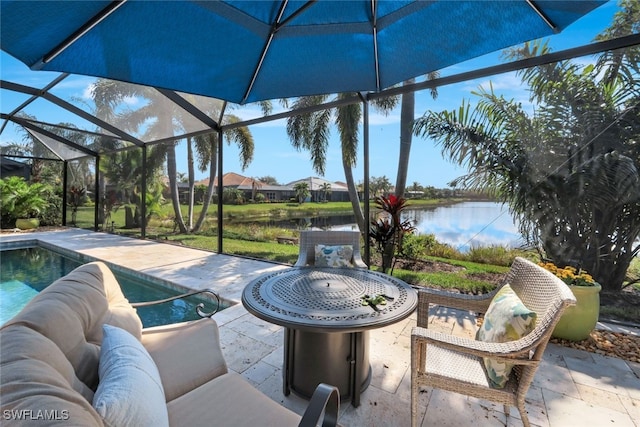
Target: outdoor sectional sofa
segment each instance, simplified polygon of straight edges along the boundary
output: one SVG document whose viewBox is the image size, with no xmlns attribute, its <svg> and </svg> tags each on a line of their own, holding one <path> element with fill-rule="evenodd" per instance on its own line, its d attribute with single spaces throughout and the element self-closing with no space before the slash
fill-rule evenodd
<svg viewBox="0 0 640 427">
<path fill-rule="evenodd" d="M 15 425 L 66 425 L 91 426 L 114 425 L 263 426 L 316 425 L 324 411 L 324 425 L 336 425 L 339 398 L 336 388 L 320 384 L 303 417 L 283 407 L 250 385 L 241 375 L 228 371 L 220 346 L 217 324 L 212 318 L 144 329 L 135 309 L 124 296 L 114 275 L 104 263 L 94 262 L 79 267 L 44 290 L 30 301 L 24 309 L 0 329 L 0 380 L 1 418 Z"/>
</svg>

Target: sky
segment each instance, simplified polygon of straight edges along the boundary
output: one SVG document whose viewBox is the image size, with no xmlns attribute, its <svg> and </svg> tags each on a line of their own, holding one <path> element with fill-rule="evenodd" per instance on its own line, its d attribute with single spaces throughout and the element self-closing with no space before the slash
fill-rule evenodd
<svg viewBox="0 0 640 427">
<path fill-rule="evenodd" d="M 234 145 L 224 147 L 223 171 L 239 173 L 245 176 L 257 178 L 271 176 L 282 184 L 311 176 L 320 176 L 313 168 L 307 152 L 299 152 L 292 148 L 286 133 L 286 120 L 280 120 L 249 127 L 255 142 L 254 159 L 246 170 L 242 170 L 239 160 L 239 152 Z M 432 99 L 428 91 L 416 92 L 415 117 L 419 117 L 429 110 L 437 111 L 457 109 L 464 99 L 472 101 L 476 98 L 470 92 L 481 86 L 488 88 L 490 80 L 496 93 L 529 105 L 528 95 L 514 72 L 468 82 L 438 88 L 438 99 Z M 396 181 L 400 133 L 399 129 L 400 111 L 399 107 L 385 117 L 370 108 L 370 177 L 387 177 L 392 184 Z M 455 165 L 445 158 L 431 140 L 413 137 L 407 181 L 409 186 L 416 182 L 424 186 L 446 188 L 451 180 L 465 173 L 465 169 Z M 615 1 L 610 1 L 576 22 L 559 34 L 548 38 L 553 52 L 590 43 L 597 34 L 610 25 L 617 7 Z M 58 74 L 47 72 L 32 73 L 26 66 L 5 53 L 0 52 L 0 74 L 3 80 L 41 87 L 52 80 Z M 327 154 L 327 165 L 324 178 L 330 181 L 344 181 L 338 132 L 333 127 Z M 87 97 L 88 89 L 93 79 L 79 77 L 65 85 L 60 86 L 56 94 L 63 99 L 80 102 Z M 442 77 L 502 63 L 499 51 L 440 71 Z M 43 121 L 54 123 L 70 120 L 62 116 L 45 101 L 37 101 L 28 112 Z M 2 113 L 8 113 L 22 101 L 3 89 L 0 93 L 0 105 Z M 21 140 L 15 126 L 8 125 L 0 136 L 0 144 Z M 249 105 L 233 112 L 244 120 L 261 116 L 258 108 Z M 352 173 L 358 183 L 364 180 L 362 157 L 362 127 L 360 133 L 361 138 L 357 165 Z M 186 150 L 182 145 L 177 150 L 179 172 L 186 173 Z M 208 178 L 208 172 L 196 172 L 196 179 Z M 274 113 L 278 113 L 277 102 L 274 102 Z M 588 61 L 581 58 L 576 61 Z"/>
</svg>

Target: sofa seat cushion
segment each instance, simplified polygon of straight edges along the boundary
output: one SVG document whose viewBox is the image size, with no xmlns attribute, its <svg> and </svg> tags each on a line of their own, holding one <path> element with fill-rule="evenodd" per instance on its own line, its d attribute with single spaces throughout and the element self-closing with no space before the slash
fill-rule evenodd
<svg viewBox="0 0 640 427">
<path fill-rule="evenodd" d="M 214 378 L 228 372 L 226 363 L 220 348 L 219 333 L 216 322 L 212 319 L 208 318 L 194 321 L 167 325 L 143 329 L 142 342 L 150 354 L 157 366 L 163 383 L 166 400 L 170 401 L 192 390 Z"/>
<path fill-rule="evenodd" d="M 169 427 L 164 391 L 158 370 L 150 355 L 142 345 L 139 340 L 123 329 L 105 324 L 101 349 L 99 368 L 100 383 L 93 399 L 93 405 L 97 412 L 101 415 L 108 426 L 140 426 Z"/>
<path fill-rule="evenodd" d="M 54 342 L 33 330 L 21 325 L 14 324 L 0 329 L 0 376 L 1 410 L 4 417 L 12 413 L 32 421 L 34 425 L 52 425 L 103 426 L 101 418 L 91 405 L 93 393 L 85 384 L 76 377 L 73 367 Z"/>
<path fill-rule="evenodd" d="M 102 339 L 102 325 L 106 323 L 123 328 L 139 339 L 141 335 L 142 324 L 136 312 L 124 296 L 114 275 L 103 262 L 93 262 L 79 267 L 46 288 L 36 296 L 13 318 L 7 324 L 22 324 L 38 332 L 53 341 L 66 356 L 73 366 L 78 378 L 94 391 L 98 384 L 99 345 Z"/>
<path fill-rule="evenodd" d="M 252 427 L 256 426 L 267 427 L 297 426 L 301 419 L 299 415 L 280 405 L 256 389 L 237 373 L 228 373 L 214 379 L 182 396 L 167 403 L 170 425 L 222 425 L 238 427 Z"/>
</svg>

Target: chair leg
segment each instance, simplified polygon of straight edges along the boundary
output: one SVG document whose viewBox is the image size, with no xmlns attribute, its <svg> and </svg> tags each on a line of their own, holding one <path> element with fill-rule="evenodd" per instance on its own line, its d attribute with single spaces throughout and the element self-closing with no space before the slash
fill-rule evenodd
<svg viewBox="0 0 640 427">
<path fill-rule="evenodd" d="M 518 402 L 518 403 L 517 407 L 520 414 L 523 425 L 523 427 L 530 427 L 530 423 L 528 417 L 525 407 L 524 401 L 522 402 Z"/>
<path fill-rule="evenodd" d="M 419 357 L 417 349 L 418 349 L 420 344 L 412 337 L 412 341 L 411 362 L 411 399 L 410 403 L 411 417 L 411 427 L 417 427 L 417 419 L 419 386 L 417 383 L 418 375 Z"/>
<path fill-rule="evenodd" d="M 411 377 L 411 400 L 410 404 L 411 414 L 411 427 L 417 427 L 417 409 L 418 399 L 417 397 L 419 392 L 418 387 L 416 383 L 416 378 L 417 376 L 414 370 L 412 370 Z"/>
</svg>

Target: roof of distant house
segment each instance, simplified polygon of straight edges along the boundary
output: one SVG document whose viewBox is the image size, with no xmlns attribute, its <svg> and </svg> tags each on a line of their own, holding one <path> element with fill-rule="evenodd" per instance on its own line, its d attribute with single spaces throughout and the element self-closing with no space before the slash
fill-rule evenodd
<svg viewBox="0 0 640 427">
<path fill-rule="evenodd" d="M 331 191 L 348 191 L 347 185 L 339 182 L 332 182 L 322 178 L 316 177 L 309 177 L 291 182 L 286 185 L 292 187 L 301 182 L 308 182 L 310 191 L 321 191 L 323 190 L 322 186 L 325 184 L 330 184 L 331 187 Z"/>
<path fill-rule="evenodd" d="M 254 185 L 261 191 L 273 191 L 278 190 L 283 191 L 288 190 L 292 190 L 295 185 L 300 182 L 308 182 L 310 191 L 323 191 L 322 186 L 327 183 L 331 185 L 331 191 L 348 191 L 346 183 L 337 181 L 333 182 L 317 177 L 309 177 L 298 180 L 282 185 L 278 185 L 266 184 L 256 179 L 251 178 L 232 172 L 222 175 L 223 185 L 226 187 L 234 187 L 246 190 L 252 189 Z M 196 182 L 197 185 L 203 185 L 207 186 L 210 180 L 207 178 Z M 214 186 L 217 186 L 217 176 L 214 182 Z"/>
</svg>

